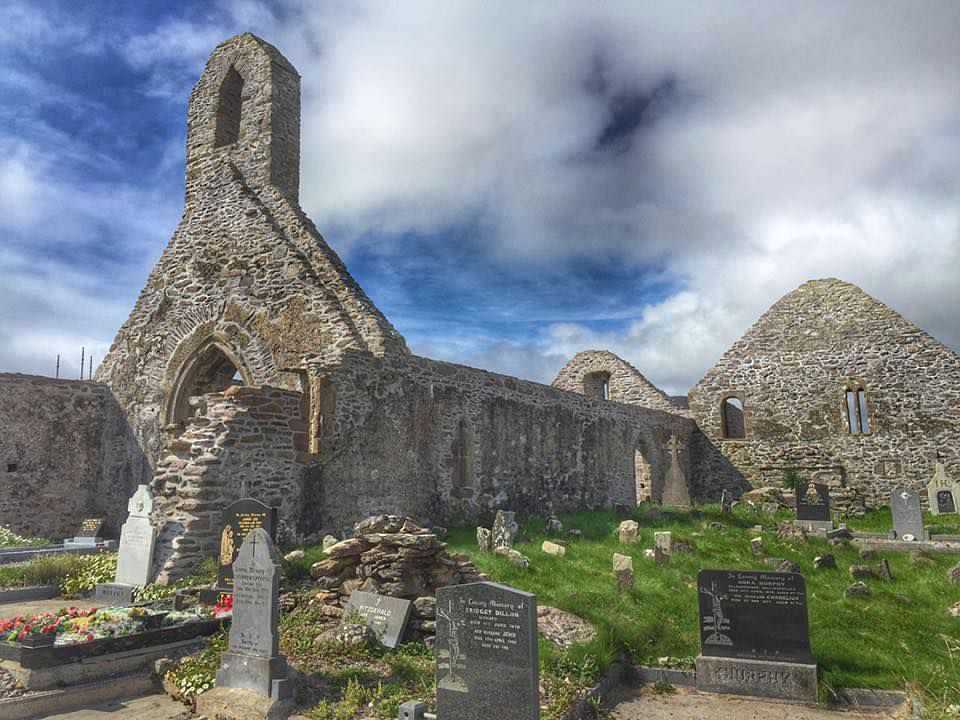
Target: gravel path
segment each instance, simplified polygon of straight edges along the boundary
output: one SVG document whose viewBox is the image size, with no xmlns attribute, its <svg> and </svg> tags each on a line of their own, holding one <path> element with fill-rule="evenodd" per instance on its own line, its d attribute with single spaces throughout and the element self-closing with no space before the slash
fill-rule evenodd
<svg viewBox="0 0 960 720">
<path fill-rule="evenodd" d="M 91 607 L 92 599 L 83 599 L 67 600 L 60 598 L 53 599 L 28 601 L 13 603 L 0 604 L 0 618 L 7 618 L 22 615 L 34 615 L 42 612 L 55 611 L 65 607 L 75 606 L 83 608 Z"/>
<path fill-rule="evenodd" d="M 613 707 L 611 720 L 726 720 L 900 720 L 908 717 L 903 708 L 870 712 L 829 710 L 816 707 L 720 695 L 702 694 L 688 688 L 679 688 L 673 694 L 656 694 L 650 687 L 632 692 Z"/>
<path fill-rule="evenodd" d="M 130 700 L 120 700 L 105 704 L 97 707 L 74 711 L 69 713 L 48 716 L 48 720 L 179 720 L 183 718 L 189 718 L 191 714 L 183 704 L 171 700 L 168 696 L 157 694 Z"/>
</svg>

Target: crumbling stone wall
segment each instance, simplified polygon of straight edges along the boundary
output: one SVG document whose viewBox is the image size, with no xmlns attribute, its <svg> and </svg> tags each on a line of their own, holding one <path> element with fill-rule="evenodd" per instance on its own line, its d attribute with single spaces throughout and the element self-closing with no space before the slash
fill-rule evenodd
<svg viewBox="0 0 960 720">
<path fill-rule="evenodd" d="M 217 557 L 222 520 L 221 512 L 228 505 L 245 494 L 279 510 L 278 542 L 285 543 L 298 539 L 307 469 L 306 436 L 302 394 L 269 387 L 259 388 L 234 386 L 222 393 L 207 394 L 194 417 L 188 419 L 186 432 L 169 438 L 153 479 L 157 500 L 155 512 L 160 531 L 157 547 L 157 566 L 163 581 L 188 574 L 205 558 Z"/>
<path fill-rule="evenodd" d="M 337 388 L 336 428 L 323 439 L 317 459 L 319 480 L 305 515 L 310 529 L 339 530 L 365 516 L 389 512 L 440 522 L 487 520 L 499 508 L 540 513 L 551 506 L 558 511 L 636 503 L 637 450 L 647 460 L 656 498 L 660 495 L 670 462 L 668 443 L 675 434 L 681 447 L 680 461 L 685 470 L 692 463 L 688 449 L 695 424 L 677 414 L 595 399 L 498 374 L 414 356 L 377 358 L 355 353 L 335 367 L 312 367 L 311 372 L 322 373 Z"/>
<path fill-rule="evenodd" d="M 189 399 L 196 391 L 223 391 L 223 379 L 235 371 L 242 384 L 302 390 L 300 372 L 306 359 L 317 357 L 333 360 L 347 349 L 375 354 L 407 352 L 404 341 L 368 299 L 298 206 L 300 94 L 299 75 L 274 47 L 248 33 L 228 40 L 215 50 L 191 96 L 188 113 L 185 210 L 183 218 L 98 371 L 97 380 L 111 386 L 152 464 L 160 458 L 164 427 L 182 424 Z M 240 119 L 235 132 L 217 127 L 233 114 L 239 101 Z M 241 75 L 240 99 L 227 97 L 238 85 L 235 74 Z"/>
<path fill-rule="evenodd" d="M 829 483 L 836 507 L 853 510 L 887 505 L 892 488 L 903 483 L 921 493 L 934 472 L 937 452 L 954 478 L 960 474 L 960 356 L 886 306 L 852 285 L 835 279 L 809 281 L 774 304 L 689 393 L 690 412 L 704 434 L 730 463 L 716 466 L 717 455 L 704 456 L 695 474 L 720 479 L 728 472 L 739 471 L 755 486 L 782 484 L 786 469 L 795 468 L 803 479 Z M 745 439 L 724 439 L 721 407 L 726 397 L 738 396 L 744 401 Z M 850 432 L 845 391 L 864 389 L 869 420 L 869 433 Z"/>
<path fill-rule="evenodd" d="M 122 412 L 107 387 L 97 383 L 55 379 L 17 374 L 0 374 L 0 525 L 8 526 L 20 534 L 58 539 L 75 535 L 83 517 L 102 517 L 106 519 L 105 533 L 116 536 L 125 517 L 126 500 L 149 470 Z"/>
<path fill-rule="evenodd" d="M 682 414 L 686 412 L 682 404 L 673 402 L 671 398 L 645 378 L 638 370 L 626 361 L 609 351 L 583 351 L 575 355 L 559 372 L 552 384 L 557 388 L 590 396 L 596 398 L 603 398 L 601 387 L 602 380 L 606 381 L 608 389 L 607 399 L 613 401 Z"/>
</svg>

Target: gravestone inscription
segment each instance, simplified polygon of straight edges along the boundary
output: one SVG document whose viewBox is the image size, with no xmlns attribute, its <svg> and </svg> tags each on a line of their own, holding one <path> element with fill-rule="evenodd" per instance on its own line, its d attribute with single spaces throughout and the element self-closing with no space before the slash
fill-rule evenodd
<svg viewBox="0 0 960 720">
<path fill-rule="evenodd" d="M 816 700 L 816 667 L 811 651 L 804 577 L 796 573 L 702 570 L 698 575 L 701 640 L 701 653 L 697 660 L 697 687 L 702 690 L 807 700 Z"/>
<path fill-rule="evenodd" d="M 82 521 L 77 537 L 94 538 L 99 538 L 105 521 L 103 518 L 87 518 Z"/>
<path fill-rule="evenodd" d="M 250 498 L 243 498 L 228 505 L 223 512 L 223 526 L 221 536 L 217 588 L 221 593 L 233 592 L 234 579 L 233 566 L 243 542 L 248 534 L 255 529 L 262 528 L 267 532 L 272 541 L 276 542 L 277 516 L 277 508 L 272 508 L 257 500 Z"/>
<path fill-rule="evenodd" d="M 833 525 L 831 513 L 829 485 L 821 483 L 802 483 L 797 487 L 796 500 L 796 506 L 797 518 L 800 525 L 812 529 L 832 529 Z"/>
<path fill-rule="evenodd" d="M 899 487 L 892 492 L 890 502 L 893 519 L 895 539 L 903 540 L 923 540 L 925 536 L 919 495 L 903 487 Z"/>
<path fill-rule="evenodd" d="M 489 720 L 493 718 L 510 718 L 514 720 L 538 720 L 540 709 L 536 595 L 487 581 L 441 588 L 437 591 L 437 718 L 454 718 L 458 720 Z"/>
<path fill-rule="evenodd" d="M 233 564 L 233 611 L 227 651 L 222 656 L 216 679 L 218 688 L 242 688 L 279 701 L 289 696 L 286 658 L 279 653 L 279 588 L 281 569 L 280 556 L 267 531 L 260 526 L 248 532 Z"/>
<path fill-rule="evenodd" d="M 396 648 L 401 640 L 412 610 L 412 602 L 379 594 L 356 590 L 351 593 L 347 604 L 344 609 L 344 621 L 360 620 L 372 630 L 380 643 L 389 648 Z"/>
<path fill-rule="evenodd" d="M 150 582 L 156 538 L 157 533 L 150 520 L 150 514 L 153 509 L 153 498 L 147 485 L 140 485 L 128 503 L 128 517 L 121 529 L 117 568 L 115 579 L 116 583 L 132 585 L 146 585 Z"/>
</svg>

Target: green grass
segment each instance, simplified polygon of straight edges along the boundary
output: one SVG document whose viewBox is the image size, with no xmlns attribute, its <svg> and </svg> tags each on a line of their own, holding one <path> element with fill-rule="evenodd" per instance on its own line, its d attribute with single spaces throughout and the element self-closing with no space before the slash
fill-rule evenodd
<svg viewBox="0 0 960 720">
<path fill-rule="evenodd" d="M 844 520 L 851 529 L 867 532 L 890 532 L 893 528 L 892 516 L 889 507 L 884 509 L 871 512 L 862 517 L 851 517 Z M 960 514 L 953 514 L 935 515 L 926 511 L 924 515 L 924 526 L 933 534 L 960 534 Z"/>
<path fill-rule="evenodd" d="M 914 565 L 908 554 L 882 553 L 892 564 L 894 581 L 868 581 L 874 595 L 860 599 L 845 599 L 849 565 L 862 563 L 857 548 L 831 548 L 826 540 L 810 539 L 804 543 L 778 542 L 774 524 L 790 512 L 774 517 L 739 509 L 732 515 L 722 515 L 716 506 L 692 513 L 641 508 L 634 515 L 641 525 L 641 543 L 627 546 L 619 545 L 614 532 L 621 519 L 612 513 L 578 513 L 561 516 L 566 529 L 581 529 L 582 539 L 571 539 L 566 557 L 558 558 L 541 552 L 543 522 L 534 518 L 522 527 L 528 540 L 515 547 L 531 559 L 530 569 L 515 568 L 505 558 L 477 551 L 474 528 L 451 531 L 449 550 L 468 554 L 494 580 L 537 594 L 539 604 L 557 606 L 590 620 L 599 629 L 599 637 L 588 646 L 574 650 L 580 657 L 593 656 L 601 667 L 623 652 L 634 662 L 656 663 L 662 658 L 675 665 L 691 664 L 699 649 L 696 573 L 701 569 L 770 569 L 750 551 L 751 527 L 761 523 L 768 556 L 798 561 L 807 582 L 811 643 L 826 687 L 903 688 L 907 683 L 925 689 L 932 697 L 960 697 L 960 620 L 947 617 L 944 610 L 960 600 L 960 586 L 947 584 L 945 571 L 959 560 L 957 556 L 935 555 L 928 565 Z M 654 530 L 671 530 L 676 541 L 693 542 L 694 552 L 674 555 L 669 567 L 658 567 L 642 551 L 652 546 Z M 622 596 L 615 589 L 610 558 L 615 551 L 633 556 L 636 582 L 634 592 Z M 813 557 L 829 552 L 836 556 L 837 570 L 814 570 Z M 880 526 L 884 519 L 867 516 L 860 526 Z M 724 530 L 707 529 L 713 521 L 724 523 Z"/>
<path fill-rule="evenodd" d="M 0 588 L 24 587 L 38 585 L 58 585 L 68 576 L 79 571 L 83 566 L 82 556 L 74 555 L 55 555 L 37 558 L 22 564 L 0 566 Z"/>
</svg>

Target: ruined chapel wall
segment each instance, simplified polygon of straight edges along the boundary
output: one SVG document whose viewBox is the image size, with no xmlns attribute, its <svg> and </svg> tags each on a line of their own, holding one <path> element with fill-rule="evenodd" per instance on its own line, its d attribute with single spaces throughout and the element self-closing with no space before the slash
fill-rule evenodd
<svg viewBox="0 0 960 720">
<path fill-rule="evenodd" d="M 723 454 L 754 485 L 781 484 L 786 468 L 796 468 L 802 478 L 830 483 L 836 506 L 845 509 L 886 506 L 892 489 L 901 483 L 922 492 L 933 473 L 936 455 L 939 451 L 951 476 L 960 477 L 960 356 L 854 286 L 838 281 L 817 281 L 808 283 L 773 306 L 690 393 L 690 410 L 705 435 Z M 733 394 L 744 401 L 746 439 L 723 438 L 721 409 L 724 399 Z M 853 435 L 849 430 L 845 389 L 864 388 L 871 432 Z M 703 464 L 698 473 L 720 477 L 725 470 Z"/>
<path fill-rule="evenodd" d="M 105 534 L 116 536 L 125 517 L 127 499 L 148 469 L 121 410 L 106 387 L 96 383 L 5 373 L 0 375 L 0 524 L 8 526 L 20 534 L 58 539 L 74 535 L 83 517 L 105 517 Z"/>
<path fill-rule="evenodd" d="M 205 557 L 217 557 L 223 508 L 241 497 L 244 486 L 247 495 L 279 509 L 278 540 L 283 543 L 295 541 L 299 536 L 304 493 L 306 437 L 302 393 L 269 387 L 257 388 L 235 386 L 222 393 L 205 395 L 206 405 L 189 423 L 185 432 L 167 442 L 153 482 L 157 497 L 157 513 L 160 524 L 157 565 L 164 579 L 174 578 L 190 573 Z"/>
<path fill-rule="evenodd" d="M 677 435 L 682 448 L 680 460 L 684 469 L 692 465 L 689 446 L 694 423 L 676 414 L 592 399 L 539 384 L 476 369 L 413 356 L 376 359 L 357 354 L 326 374 L 336 388 L 336 430 L 324 441 L 318 461 L 318 489 L 305 514 L 311 529 L 338 529 L 363 516 L 380 512 L 398 512 L 439 523 L 488 519 L 499 507 L 540 513 L 551 504 L 558 511 L 636 503 L 636 462 L 638 449 L 651 467 L 655 491 L 660 493 L 670 460 L 667 447 L 672 433 Z"/>
<path fill-rule="evenodd" d="M 559 372 L 552 385 L 566 391 L 596 396 L 600 395 L 599 389 L 591 386 L 596 384 L 594 378 L 603 375 L 608 376 L 608 400 L 681 414 L 686 412 L 672 403 L 669 397 L 643 376 L 637 369 L 610 351 L 585 351 L 576 354 Z"/>
</svg>

